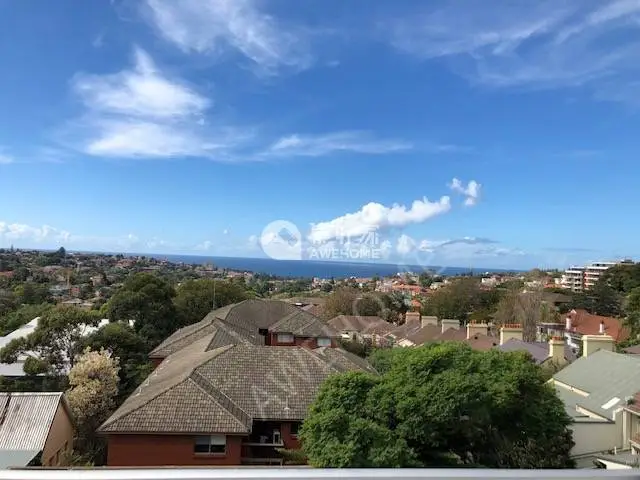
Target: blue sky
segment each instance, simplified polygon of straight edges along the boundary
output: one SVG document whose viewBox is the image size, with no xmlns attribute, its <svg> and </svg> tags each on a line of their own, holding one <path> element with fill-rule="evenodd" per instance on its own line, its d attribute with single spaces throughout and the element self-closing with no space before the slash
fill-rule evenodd
<svg viewBox="0 0 640 480">
<path fill-rule="evenodd" d="M 375 228 L 386 261 L 421 262 L 452 266 L 503 267 L 561 266 L 599 259 L 640 256 L 636 216 L 640 175 L 637 158 L 640 98 L 640 2 L 628 0 L 599 1 L 404 1 L 172 0 L 55 1 L 11 0 L 0 3 L 0 245 L 110 251 L 264 257 L 260 245 L 265 225 L 283 219 L 299 227 L 303 245 L 331 246 Z"/>
</svg>

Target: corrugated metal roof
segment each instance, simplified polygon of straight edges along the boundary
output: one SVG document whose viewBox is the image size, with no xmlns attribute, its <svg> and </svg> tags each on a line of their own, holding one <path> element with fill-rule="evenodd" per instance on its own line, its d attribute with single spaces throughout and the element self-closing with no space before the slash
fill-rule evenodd
<svg viewBox="0 0 640 480">
<path fill-rule="evenodd" d="M 21 393 L 0 393 L 0 450 L 42 450 L 44 446 L 57 409 L 62 397 L 62 393 Z"/>
</svg>

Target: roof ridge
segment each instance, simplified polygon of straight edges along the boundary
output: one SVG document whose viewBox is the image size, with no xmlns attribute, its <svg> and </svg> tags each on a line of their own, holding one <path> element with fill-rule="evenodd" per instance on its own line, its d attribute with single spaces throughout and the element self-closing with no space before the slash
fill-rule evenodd
<svg viewBox="0 0 640 480">
<path fill-rule="evenodd" d="M 335 367 L 333 362 L 331 362 L 327 359 L 322 357 L 322 356 L 314 350 L 321 348 L 325 349 L 330 347 L 318 347 L 315 349 L 310 349 L 303 347 L 295 347 L 301 349 L 311 356 L 319 363 L 323 365 L 336 372 L 341 373 L 341 370 Z M 333 349 L 336 350 L 343 350 L 341 349 Z M 292 347 L 287 347 L 290 348 Z"/>
<path fill-rule="evenodd" d="M 104 428 L 125 417 L 137 411 L 148 404 L 155 399 L 164 394 L 172 390 L 178 386 L 184 383 L 184 381 L 190 378 L 195 369 L 212 359 L 215 358 L 233 346 L 229 345 L 201 353 L 202 355 L 207 357 L 200 362 L 187 369 L 184 373 L 188 372 L 183 379 L 176 382 L 159 391 L 154 395 L 130 410 L 125 412 L 120 415 L 116 416 L 118 412 L 126 403 L 130 399 L 135 395 L 136 390 L 140 389 L 140 394 L 145 382 L 154 375 L 158 376 L 158 367 L 146 377 L 144 381 L 136 389 L 112 415 L 99 426 L 98 432 L 103 431 Z"/>
</svg>

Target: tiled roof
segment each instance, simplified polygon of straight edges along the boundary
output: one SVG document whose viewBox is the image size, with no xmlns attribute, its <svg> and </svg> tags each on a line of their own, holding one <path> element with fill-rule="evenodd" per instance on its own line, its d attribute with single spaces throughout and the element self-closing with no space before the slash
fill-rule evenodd
<svg viewBox="0 0 640 480">
<path fill-rule="evenodd" d="M 625 405 L 625 398 L 634 396 L 640 389 L 640 357 L 616 353 L 603 350 L 599 350 L 586 357 L 581 357 L 554 375 L 552 379 L 588 393 L 587 397 L 581 396 L 577 403 L 587 410 L 612 420 L 614 410 Z M 561 386 L 556 389 L 563 389 Z"/>
<path fill-rule="evenodd" d="M 468 339 L 464 340 L 472 349 L 483 351 L 487 351 L 492 349 L 499 345 L 499 340 L 498 338 L 482 334 L 476 334 Z"/>
<path fill-rule="evenodd" d="M 210 339 L 206 337 L 167 358 L 101 427 L 100 431 L 106 433 L 144 432 L 149 433 L 249 433 L 253 420 L 302 420 L 323 381 L 331 374 L 347 370 L 374 371 L 364 360 L 355 358 L 346 352 L 335 349 L 317 349 L 313 351 L 302 347 L 284 347 L 245 345 L 233 345 L 205 351 Z"/>
<path fill-rule="evenodd" d="M 278 321 L 269 328 L 269 332 L 280 333 L 291 333 L 294 335 L 302 337 L 337 337 L 338 333 L 332 328 L 324 323 L 314 315 L 302 310 L 297 310 Z"/>
<path fill-rule="evenodd" d="M 498 346 L 497 348 L 503 351 L 528 351 L 536 363 L 540 364 L 549 358 L 549 342 L 526 342 L 513 338 L 503 344 Z M 565 359 L 568 361 L 572 361 L 576 358 L 576 354 L 569 345 L 565 344 Z"/>
<path fill-rule="evenodd" d="M 370 329 L 383 326 L 388 327 L 388 331 L 396 327 L 392 324 L 385 321 L 378 316 L 338 315 L 327 322 L 331 327 L 338 331 L 349 332 L 372 333 Z"/>
<path fill-rule="evenodd" d="M 572 324 L 572 330 L 582 335 L 596 335 L 600 333 L 600 323 L 604 323 L 605 329 L 604 333 L 612 337 L 617 343 L 626 340 L 629 336 L 629 330 L 623 326 L 621 321 L 615 318 L 590 314 L 586 310 L 578 309 L 568 313 L 567 316 L 571 318 Z"/>
<path fill-rule="evenodd" d="M 303 326 L 307 336 L 335 336 L 328 334 L 331 332 L 319 318 L 308 312 L 303 311 L 292 304 L 286 302 L 274 300 L 251 299 L 212 311 L 201 321 L 178 330 L 165 340 L 148 355 L 152 358 L 164 358 L 180 350 L 205 337 L 210 337 L 210 349 L 225 345 L 246 344 L 260 345 L 264 344 L 264 339 L 259 333 L 259 329 L 266 329 L 288 318 L 292 325 L 297 325 L 299 331 Z"/>
<path fill-rule="evenodd" d="M 441 334 L 441 327 L 436 325 L 428 325 L 419 328 L 406 336 L 406 339 L 416 345 L 421 345 L 435 338 Z"/>
<path fill-rule="evenodd" d="M 414 333 L 422 327 L 419 323 L 416 324 L 406 323 L 402 325 L 394 328 L 388 333 L 392 336 L 397 339 L 402 339 Z"/>
<path fill-rule="evenodd" d="M 0 450 L 43 450 L 53 421 L 59 405 L 64 405 L 63 394 L 59 392 L 53 393 L 34 393 L 13 392 L 9 393 L 0 393 L 0 413 L 4 412 L 4 420 L 0 425 Z"/>
<path fill-rule="evenodd" d="M 455 329 L 457 328 L 450 328 L 433 339 L 436 341 L 462 341 L 467 339 L 467 333 L 465 328 Z"/>
</svg>

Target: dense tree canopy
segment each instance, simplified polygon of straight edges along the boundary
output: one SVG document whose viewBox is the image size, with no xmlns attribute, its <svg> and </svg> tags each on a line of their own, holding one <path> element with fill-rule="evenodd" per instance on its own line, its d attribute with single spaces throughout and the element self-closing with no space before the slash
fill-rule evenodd
<svg viewBox="0 0 640 480">
<path fill-rule="evenodd" d="M 211 311 L 226 305 L 239 302 L 248 298 L 246 289 L 237 284 L 227 281 L 207 279 L 201 279 L 186 281 L 178 287 L 174 301 L 182 325 L 188 325 L 200 321 Z"/>
<path fill-rule="evenodd" d="M 175 291 L 172 286 L 160 277 L 146 273 L 138 273 L 129 277 L 106 305 L 106 313 L 111 321 L 134 321 L 134 329 L 151 347 L 155 346 L 181 326 L 177 311 L 173 302 Z"/>
<path fill-rule="evenodd" d="M 574 466 L 569 454 L 573 444 L 568 417 L 562 403 L 545 381 L 544 373 L 525 353 L 479 352 L 461 344 L 445 343 L 410 349 L 394 349 L 377 356 L 376 364 L 382 371 L 381 377 L 357 371 L 330 377 L 322 387 L 301 430 L 302 446 L 312 465 L 318 467 L 410 467 L 473 466 L 495 468 L 566 468 Z"/>
</svg>

